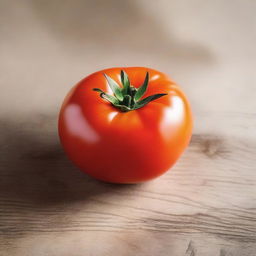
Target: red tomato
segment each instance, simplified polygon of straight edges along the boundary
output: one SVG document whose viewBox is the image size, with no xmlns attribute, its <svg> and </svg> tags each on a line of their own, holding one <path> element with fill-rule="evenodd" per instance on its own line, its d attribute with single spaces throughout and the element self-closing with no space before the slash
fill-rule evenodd
<svg viewBox="0 0 256 256">
<path fill-rule="evenodd" d="M 192 131 L 192 116 L 190 106 L 184 94 L 178 86 L 164 74 L 155 70 L 143 67 L 130 67 L 126 68 L 116 68 L 106 69 L 92 74 L 80 81 L 67 95 L 61 108 L 59 116 L 59 136 L 65 151 L 70 159 L 84 172 L 100 180 L 116 183 L 135 183 L 150 180 L 166 172 L 176 161 L 187 146 L 190 140 Z"/>
</svg>

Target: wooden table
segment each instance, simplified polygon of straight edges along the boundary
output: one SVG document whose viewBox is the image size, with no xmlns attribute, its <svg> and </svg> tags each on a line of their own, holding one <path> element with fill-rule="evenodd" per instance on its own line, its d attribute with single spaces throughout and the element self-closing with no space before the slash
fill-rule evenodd
<svg viewBox="0 0 256 256">
<path fill-rule="evenodd" d="M 151 256 L 171 255 L 208 256 L 256 256 L 256 115 L 255 70 L 256 64 L 255 41 L 255 1 L 210 1 L 194 0 L 189 2 L 177 1 L 160 1 L 156 5 L 147 1 L 76 1 L 1 1 L 1 39 L 0 149 L 0 256 L 92 256 L 109 255 L 128 256 L 132 255 Z M 172 170 L 154 181 L 136 185 L 112 185 L 99 182 L 83 174 L 67 160 L 59 144 L 56 126 L 58 110 L 64 96 L 73 84 L 84 76 L 98 69 L 121 65 L 132 65 L 150 66 L 168 73 L 182 85 L 192 103 L 195 119 L 194 133 L 190 146 Z"/>
</svg>

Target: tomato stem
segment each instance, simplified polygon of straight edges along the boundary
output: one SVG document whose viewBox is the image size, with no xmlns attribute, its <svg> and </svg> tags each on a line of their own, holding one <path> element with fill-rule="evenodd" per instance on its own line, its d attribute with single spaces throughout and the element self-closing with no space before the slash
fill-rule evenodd
<svg viewBox="0 0 256 256">
<path fill-rule="evenodd" d="M 130 84 L 129 78 L 125 71 L 121 70 L 121 77 L 122 89 L 117 82 L 110 77 L 105 74 L 104 75 L 114 95 L 110 95 L 98 88 L 94 88 L 93 90 L 100 93 L 100 97 L 110 102 L 113 106 L 117 108 L 123 112 L 134 110 L 141 108 L 148 104 L 148 103 L 161 97 L 167 95 L 166 93 L 156 94 L 147 97 L 143 99 L 141 99 L 146 92 L 148 87 L 149 78 L 149 74 L 147 71 L 143 84 L 138 88 L 136 88 Z"/>
</svg>

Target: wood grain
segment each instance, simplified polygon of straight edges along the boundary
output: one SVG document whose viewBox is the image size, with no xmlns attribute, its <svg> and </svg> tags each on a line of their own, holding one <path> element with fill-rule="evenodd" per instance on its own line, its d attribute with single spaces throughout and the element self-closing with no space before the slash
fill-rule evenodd
<svg viewBox="0 0 256 256">
<path fill-rule="evenodd" d="M 254 255 L 256 239 L 256 184 L 255 169 L 256 159 L 255 154 L 256 142 L 253 140 L 220 134 L 194 134 L 189 148 L 182 158 L 172 170 L 158 179 L 149 183 L 134 185 L 115 185 L 98 182 L 85 175 L 72 166 L 65 157 L 58 142 L 55 126 L 56 122 L 55 117 L 39 116 L 33 116 L 29 126 L 25 122 L 17 123 L 5 119 L 1 124 L 1 146 L 0 223 L 2 236 L 0 240 L 2 249 L 13 248 L 14 241 L 24 241 L 33 247 L 33 239 L 43 236 L 42 241 L 47 237 L 48 244 L 51 239 L 65 241 L 70 237 L 88 240 L 99 237 L 104 240 L 103 245 L 110 246 L 106 239 L 111 236 L 115 245 L 121 241 L 122 246 L 132 243 L 129 252 L 136 253 L 145 247 L 160 241 L 160 246 L 170 246 L 168 241 L 179 241 L 182 245 L 183 255 L 202 255 L 206 252 L 210 255 Z M 211 245 L 213 240 L 219 253 L 207 252 L 207 248 Z M 244 123 L 250 122 L 251 116 L 241 115 L 239 119 L 244 118 Z M 158 255 L 165 255 L 166 250 L 160 251 Z M 121 255 L 130 255 L 125 253 L 120 249 Z M 177 248 L 176 256 L 182 250 Z M 222 115 L 213 117 L 220 120 Z M 86 248 L 82 246 L 81 250 L 86 252 Z M 101 253 L 107 254 L 103 247 Z M 30 250 L 27 255 L 33 255 Z M 140 242 L 141 237 L 146 240 Z"/>
</svg>

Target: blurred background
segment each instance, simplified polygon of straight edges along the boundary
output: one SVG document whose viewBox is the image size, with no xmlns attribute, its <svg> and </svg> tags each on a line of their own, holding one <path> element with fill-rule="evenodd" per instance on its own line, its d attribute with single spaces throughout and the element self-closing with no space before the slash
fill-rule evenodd
<svg viewBox="0 0 256 256">
<path fill-rule="evenodd" d="M 218 0 L 214 1 L 196 0 L 189 1 L 169 0 L 150 1 L 146 0 L 127 0 L 123 1 L 113 0 L 30 0 L 16 1 L 0 0 L 0 68 L 1 72 L 0 83 L 1 90 L 0 99 L 0 116 L 7 118 L 14 116 L 18 118 L 21 114 L 28 115 L 32 113 L 55 115 L 58 111 L 61 103 L 68 90 L 78 81 L 92 72 L 105 68 L 117 66 L 148 66 L 169 74 L 175 81 L 181 85 L 191 100 L 194 112 L 199 114 L 211 111 L 231 111 L 252 112 L 255 95 L 256 39 L 255 17 L 256 1 L 252 0 Z M 240 100 L 246 95 L 246 104 L 239 104 Z M 252 90 L 251 94 L 246 94 L 247 90 Z"/>
</svg>

